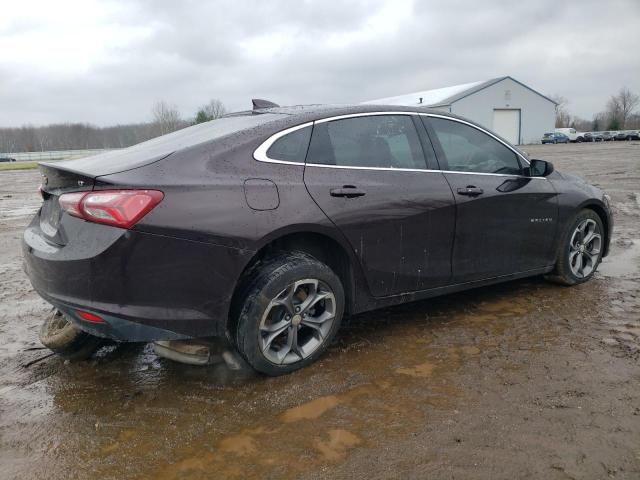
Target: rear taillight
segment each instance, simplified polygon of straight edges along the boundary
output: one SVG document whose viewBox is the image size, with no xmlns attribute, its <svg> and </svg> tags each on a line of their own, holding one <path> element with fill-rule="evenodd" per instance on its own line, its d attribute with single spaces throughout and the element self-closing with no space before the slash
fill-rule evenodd
<svg viewBox="0 0 640 480">
<path fill-rule="evenodd" d="M 155 190 L 102 190 L 100 191 L 66 193 L 59 196 L 59 203 L 62 209 L 69 214 L 91 222 L 100 223 L 125 228 L 129 228 L 133 226 L 158 204 L 164 197 L 163 192 Z"/>
<path fill-rule="evenodd" d="M 81 318 L 86 321 L 94 323 L 105 323 L 104 319 L 101 317 L 95 314 L 86 311 L 80 310 L 76 310 L 76 312 L 80 318 Z"/>
</svg>

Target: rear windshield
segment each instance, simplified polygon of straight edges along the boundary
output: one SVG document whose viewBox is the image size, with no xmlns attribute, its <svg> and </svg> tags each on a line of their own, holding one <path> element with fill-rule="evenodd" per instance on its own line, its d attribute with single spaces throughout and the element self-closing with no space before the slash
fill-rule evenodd
<svg viewBox="0 0 640 480">
<path fill-rule="evenodd" d="M 111 151 L 101 154 L 81 159 L 53 163 L 52 166 L 82 173 L 92 176 L 100 176 L 123 171 L 142 166 L 164 157 L 175 151 L 196 145 L 279 119 L 287 116 L 283 114 L 267 113 L 263 114 L 234 116 L 222 118 L 196 125 L 137 144 L 127 148 Z"/>
<path fill-rule="evenodd" d="M 550 133 L 546 133 L 545 132 L 544 137 L 550 137 L 554 135 L 555 134 Z"/>
</svg>

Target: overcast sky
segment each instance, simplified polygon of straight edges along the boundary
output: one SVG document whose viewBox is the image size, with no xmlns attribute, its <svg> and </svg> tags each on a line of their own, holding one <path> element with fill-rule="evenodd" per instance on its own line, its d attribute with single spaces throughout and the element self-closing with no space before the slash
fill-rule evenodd
<svg viewBox="0 0 640 480">
<path fill-rule="evenodd" d="M 609 96 L 624 86 L 640 94 L 640 0 L 594 1 L 503 1 L 486 5 L 476 0 L 408 1 L 294 1 L 63 0 L 21 0 L 4 2 L 0 12 L 0 126 L 57 122 L 88 122 L 100 125 L 148 121 L 153 103 L 161 99 L 177 106 L 183 116 L 193 116 L 199 105 L 217 97 L 231 110 L 249 109 L 251 97 L 267 98 L 281 104 L 318 103 L 349 103 L 509 75 L 547 95 L 559 94 L 569 99 L 569 112 L 589 119 L 603 109 Z"/>
</svg>

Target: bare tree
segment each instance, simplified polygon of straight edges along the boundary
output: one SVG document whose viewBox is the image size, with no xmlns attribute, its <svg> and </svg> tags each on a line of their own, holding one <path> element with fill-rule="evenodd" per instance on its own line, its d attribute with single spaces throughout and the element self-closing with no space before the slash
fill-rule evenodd
<svg viewBox="0 0 640 480">
<path fill-rule="evenodd" d="M 610 130 L 617 130 L 622 128 L 623 122 L 622 108 L 619 99 L 617 95 L 615 95 L 610 97 L 609 101 L 607 102 L 606 113 L 606 128 Z"/>
<path fill-rule="evenodd" d="M 593 119 L 591 123 L 591 130 L 594 131 L 598 131 L 602 130 L 606 128 L 607 120 L 607 114 L 604 112 L 599 112 L 593 116 Z"/>
<path fill-rule="evenodd" d="M 183 126 L 183 123 L 181 119 L 180 114 L 175 105 L 170 105 L 163 101 L 157 101 L 152 108 L 153 122 L 160 136 L 177 130 Z"/>
<path fill-rule="evenodd" d="M 633 129 L 640 129 L 640 113 L 631 113 L 627 121 L 627 124 L 626 128 Z"/>
<path fill-rule="evenodd" d="M 216 119 L 222 117 L 227 111 L 224 105 L 220 100 L 216 99 L 212 99 L 210 102 L 203 106 L 199 109 L 196 115 L 195 122 L 200 123 Z"/>
<path fill-rule="evenodd" d="M 585 132 L 590 131 L 592 126 L 592 122 L 578 117 L 573 117 L 572 124 L 571 122 L 572 127 L 581 132 Z"/>
<path fill-rule="evenodd" d="M 621 122 L 621 128 L 625 128 L 630 115 L 632 114 L 640 102 L 640 97 L 636 94 L 630 91 L 627 87 L 622 87 L 616 97 L 616 102 L 618 109 Z"/>
<path fill-rule="evenodd" d="M 555 113 L 555 128 L 565 127 L 569 127 L 572 119 L 567 109 L 568 101 L 565 97 L 559 95 L 555 95 L 550 98 L 556 102 Z"/>
<path fill-rule="evenodd" d="M 77 149 L 114 148 L 126 147 L 149 139 L 161 134 L 158 125 L 150 123 L 140 124 L 119 125 L 108 127 L 99 127 L 88 124 L 70 124 L 53 124 L 41 126 L 25 125 L 21 127 L 0 128 L 0 153 Z M 181 122 L 177 127 L 181 128 L 187 126 L 187 122 Z"/>
</svg>

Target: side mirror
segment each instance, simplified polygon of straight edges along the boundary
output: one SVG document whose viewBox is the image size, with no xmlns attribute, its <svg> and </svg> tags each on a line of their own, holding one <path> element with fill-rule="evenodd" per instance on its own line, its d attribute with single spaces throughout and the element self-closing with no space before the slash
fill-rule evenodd
<svg viewBox="0 0 640 480">
<path fill-rule="evenodd" d="M 530 166 L 529 168 L 530 172 L 530 176 L 535 177 L 545 177 L 549 175 L 554 171 L 554 167 L 552 163 L 543 160 L 533 159 L 530 162 Z"/>
</svg>

